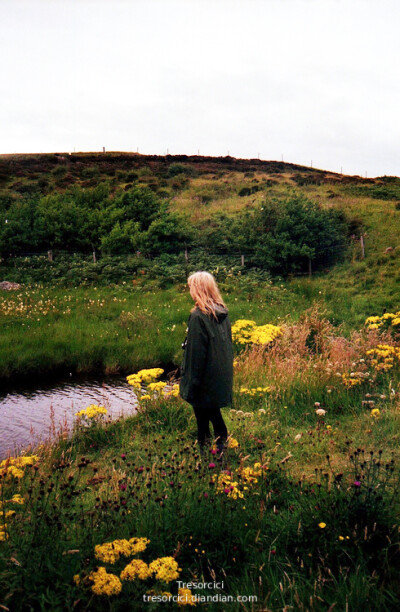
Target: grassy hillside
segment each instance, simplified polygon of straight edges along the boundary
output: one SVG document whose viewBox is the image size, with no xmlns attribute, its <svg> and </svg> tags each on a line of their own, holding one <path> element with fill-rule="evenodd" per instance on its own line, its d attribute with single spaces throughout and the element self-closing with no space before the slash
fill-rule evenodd
<svg viewBox="0 0 400 612">
<path fill-rule="evenodd" d="M 220 283 L 234 319 L 251 316 L 258 322 L 278 322 L 278 317 L 296 321 L 306 309 L 316 304 L 335 326 L 345 324 L 344 333 L 362 325 L 367 316 L 398 310 L 399 294 L 400 179 L 392 177 L 369 179 L 350 177 L 280 162 L 180 156 L 144 156 L 136 154 L 113 153 L 109 154 L 38 155 L 0 156 L 1 204 L 13 200 L 34 198 L 35 194 L 60 193 L 75 185 L 88 189 L 105 182 L 116 192 L 137 184 L 146 186 L 170 202 L 170 209 L 185 217 L 200 230 L 212 226 L 214 219 L 222 214 L 233 216 L 244 209 L 252 210 L 270 199 L 283 200 L 293 194 L 302 195 L 324 207 L 344 211 L 354 231 L 345 260 L 331 269 L 309 276 L 268 279 L 268 271 L 261 273 L 250 269 L 246 253 L 243 267 L 239 255 L 206 257 L 189 252 L 189 263 L 183 254 L 155 261 L 134 256 L 104 257 L 94 264 L 91 255 L 61 257 L 56 251 L 52 263 L 44 256 L 15 258 L 0 264 L 0 280 L 22 281 L 24 286 L 19 293 L 1 292 L 0 313 L 3 328 L 0 375 L 7 378 L 27 374 L 71 371 L 124 371 L 146 365 L 179 362 L 178 349 L 190 304 L 184 281 L 190 271 L 204 267 L 213 272 Z M 144 322 L 137 318 L 138 309 L 147 307 L 151 313 Z M 166 303 L 179 305 L 178 311 L 170 316 Z M 359 235 L 364 234 L 365 256 L 363 260 Z M 101 284 L 103 288 L 95 293 L 94 287 Z"/>
<path fill-rule="evenodd" d="M 78 154 L 0 155 L 0 202 L 31 195 L 61 193 L 73 185 L 89 189 L 105 182 L 114 190 L 126 189 L 135 184 L 147 186 L 160 196 L 170 202 L 171 209 L 186 216 L 193 222 L 205 221 L 220 213 L 234 214 L 241 209 L 250 209 L 263 202 L 266 198 L 284 198 L 293 192 L 302 194 L 328 208 L 344 209 L 357 227 L 362 223 L 367 233 L 366 255 L 380 256 L 387 247 L 396 247 L 399 227 L 400 177 L 364 178 L 339 174 L 282 162 L 269 162 L 256 159 L 244 160 L 228 157 L 218 158 L 178 156 L 149 156 L 125 153 L 91 154 Z"/>
</svg>

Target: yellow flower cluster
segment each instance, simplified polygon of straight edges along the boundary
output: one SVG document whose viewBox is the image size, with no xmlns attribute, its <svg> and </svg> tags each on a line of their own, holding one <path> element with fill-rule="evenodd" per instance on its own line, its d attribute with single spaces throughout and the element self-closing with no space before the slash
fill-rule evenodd
<svg viewBox="0 0 400 612">
<path fill-rule="evenodd" d="M 271 387 L 268 386 L 262 387 L 249 388 L 241 386 L 238 392 L 242 395 L 247 395 L 251 397 L 262 397 L 267 393 L 271 392 Z"/>
<path fill-rule="evenodd" d="M 352 388 L 358 385 L 362 384 L 362 383 L 364 379 L 360 375 L 360 373 L 355 373 L 353 372 L 349 374 L 344 372 L 341 376 L 342 380 L 344 386 L 348 388 Z"/>
<path fill-rule="evenodd" d="M 1 511 L 0 520 L 0 541 L 4 541 L 8 538 L 8 534 L 6 530 L 7 528 L 7 524 L 5 521 L 11 517 L 16 514 L 15 510 L 5 510 L 4 505 L 8 503 L 12 503 L 20 505 L 24 505 L 24 500 L 21 495 L 17 494 L 10 499 L 3 502 L 0 501 L 0 513 Z M 1 495 L 1 488 L 0 493 Z"/>
<path fill-rule="evenodd" d="M 0 464 L 0 474 L 3 474 L 5 476 L 13 476 L 17 478 L 22 478 L 24 474 L 23 468 L 27 466 L 32 466 L 39 460 L 39 456 L 33 455 L 32 456 L 10 457 L 4 460 Z"/>
<path fill-rule="evenodd" d="M 122 556 L 132 556 L 145 550 L 149 542 L 149 540 L 145 538 L 132 538 L 129 540 L 121 539 L 95 546 L 95 554 L 96 558 L 105 563 L 113 564 Z"/>
<path fill-rule="evenodd" d="M 132 559 L 121 572 L 119 577 L 113 574 L 108 573 L 104 567 L 100 567 L 97 571 L 93 571 L 86 577 L 81 578 L 79 574 L 76 574 L 73 579 L 76 585 L 84 585 L 87 580 L 93 581 L 91 588 L 96 595 L 118 595 L 122 588 L 122 581 L 146 580 L 154 575 L 155 579 L 168 583 L 179 578 L 180 572 L 182 571 L 174 557 L 162 557 L 152 561 L 149 565 L 140 559 Z M 121 557 L 131 556 L 144 551 L 150 541 L 146 538 L 135 538 L 128 539 L 120 539 L 95 546 L 95 554 L 96 558 L 105 563 L 115 564 Z"/>
<path fill-rule="evenodd" d="M 161 381 L 157 382 L 154 382 L 150 383 L 147 385 L 147 389 L 157 394 L 161 394 L 161 393 L 166 386 L 167 384 L 168 383 Z"/>
<path fill-rule="evenodd" d="M 228 445 L 227 443 L 228 448 L 236 448 L 240 445 L 239 444 L 238 440 L 232 437 L 229 437 L 228 440 Z"/>
<path fill-rule="evenodd" d="M 23 505 L 25 502 L 23 497 L 19 494 L 15 494 L 10 500 L 7 501 L 10 503 L 15 503 L 21 505 Z"/>
<path fill-rule="evenodd" d="M 74 414 L 81 418 L 91 419 L 94 419 L 103 415 L 107 414 L 108 411 L 105 407 L 93 404 L 86 408 Z"/>
<path fill-rule="evenodd" d="M 260 462 L 256 462 L 253 467 L 248 466 L 246 467 L 239 468 L 239 472 L 241 476 L 243 482 L 249 484 L 258 483 L 258 478 L 262 473 L 262 467 Z"/>
<path fill-rule="evenodd" d="M 3 525 L 0 525 L 0 542 L 5 540 L 8 539 L 8 535 L 6 531 L 7 525 L 5 522 Z"/>
<path fill-rule="evenodd" d="M 167 396 L 174 397 L 179 397 L 179 385 L 177 384 L 175 385 L 173 385 L 171 389 L 169 389 L 166 393 Z"/>
<path fill-rule="evenodd" d="M 117 595 L 121 592 L 122 586 L 120 579 L 116 575 L 108 573 L 104 567 L 100 567 L 97 571 L 94 571 L 89 574 L 89 579 L 93 581 L 92 590 L 96 595 L 104 595 L 108 596 Z"/>
<path fill-rule="evenodd" d="M 132 581 L 138 578 L 141 580 L 145 580 L 151 576 L 152 572 L 147 564 L 143 561 L 139 559 L 133 559 L 123 570 L 120 575 L 121 580 L 127 580 Z"/>
<path fill-rule="evenodd" d="M 194 595 L 192 595 L 192 593 L 190 589 L 184 588 L 179 588 L 178 591 L 178 599 L 177 601 L 178 605 L 185 606 L 185 605 L 196 606 L 196 599 Z"/>
<path fill-rule="evenodd" d="M 216 485 L 216 493 L 221 494 L 223 493 L 229 497 L 233 499 L 243 499 L 244 495 L 242 490 L 239 487 L 239 483 L 233 480 L 233 478 L 230 474 L 224 473 L 219 473 L 218 477 L 214 477 L 214 481 Z"/>
<path fill-rule="evenodd" d="M 244 499 L 244 492 L 248 490 L 248 486 L 246 485 L 256 484 L 262 473 L 262 468 L 261 463 L 257 462 L 253 466 L 239 467 L 236 471 L 239 478 L 236 481 L 233 474 L 228 472 L 221 472 L 218 476 L 214 476 L 212 479 L 216 486 L 216 494 L 224 494 L 233 499 Z"/>
<path fill-rule="evenodd" d="M 380 410 L 377 408 L 371 409 L 370 416 L 376 419 L 380 417 Z"/>
<path fill-rule="evenodd" d="M 385 313 L 382 317 L 376 316 L 372 316 L 367 318 L 365 322 L 367 329 L 371 330 L 385 328 L 390 327 L 388 326 L 396 327 L 400 326 L 400 310 L 395 313 Z"/>
<path fill-rule="evenodd" d="M 234 342 L 240 345 L 250 344 L 263 345 L 269 344 L 282 334 L 282 330 L 281 327 L 270 324 L 266 324 L 261 326 L 256 325 L 255 321 L 242 319 L 235 322 L 232 327 L 232 338 Z"/>
<path fill-rule="evenodd" d="M 4 503 L 1 500 L 0 503 L 0 510 L 3 508 L 4 504 L 9 503 L 13 503 L 17 504 L 22 505 L 25 503 L 24 499 L 20 494 L 16 494 L 10 499 L 9 500 L 5 500 Z M 0 495 L 1 493 L 1 487 L 0 489 Z"/>
<path fill-rule="evenodd" d="M 172 557 L 162 557 L 151 562 L 149 566 L 150 571 L 154 574 L 156 579 L 161 580 L 167 583 L 177 579 L 181 570 L 178 565 L 177 561 Z"/>
<path fill-rule="evenodd" d="M 400 347 L 396 347 L 389 345 L 383 344 L 379 344 L 376 348 L 368 350 L 366 353 L 371 359 L 371 365 L 378 371 L 387 371 L 393 368 L 396 363 L 400 365 Z"/>
<path fill-rule="evenodd" d="M 153 368 L 151 369 L 144 369 L 137 372 L 126 377 L 127 382 L 133 387 L 140 390 L 144 384 L 147 384 L 153 382 L 163 374 L 164 370 L 160 368 Z"/>
</svg>

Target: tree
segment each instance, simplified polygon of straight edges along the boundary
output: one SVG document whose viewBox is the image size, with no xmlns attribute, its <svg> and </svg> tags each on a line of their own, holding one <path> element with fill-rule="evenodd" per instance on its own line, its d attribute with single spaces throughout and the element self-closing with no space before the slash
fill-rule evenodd
<svg viewBox="0 0 400 612">
<path fill-rule="evenodd" d="M 254 213 L 251 223 L 251 227 L 247 224 L 250 233 L 249 237 L 254 245 L 255 251 L 254 261 L 258 264 L 268 267 L 273 272 L 283 273 L 304 271 L 307 267 L 309 260 L 313 260 L 319 268 L 336 260 L 345 249 L 347 229 L 347 222 L 342 212 L 331 209 L 325 209 L 313 202 L 301 196 L 297 196 L 284 201 L 268 201 Z"/>
<path fill-rule="evenodd" d="M 139 223 L 140 229 L 143 231 L 147 230 L 152 222 L 158 215 L 160 211 L 161 203 L 157 197 L 150 189 L 136 186 L 124 193 L 122 197 L 117 201 L 116 205 L 124 210 L 124 218 Z"/>
<path fill-rule="evenodd" d="M 130 220 L 122 223 L 122 225 L 118 220 L 109 233 L 101 237 L 101 250 L 103 253 L 114 254 L 121 254 L 130 253 L 138 249 L 141 239 L 141 235 L 139 223 Z"/>
<path fill-rule="evenodd" d="M 177 215 L 169 212 L 165 204 L 161 209 L 159 215 L 151 223 L 147 231 L 143 233 L 141 240 L 142 249 L 146 251 L 157 253 L 169 253 L 179 250 L 183 250 L 184 246 L 190 245 L 193 238 L 193 228 L 183 219 Z"/>
<path fill-rule="evenodd" d="M 8 209 L 4 210 L 0 213 L 0 252 L 3 254 L 15 254 L 30 250 L 34 250 L 37 245 L 36 238 L 33 231 L 34 219 L 34 215 L 36 200 L 31 200 L 23 199 L 12 202 Z"/>
</svg>

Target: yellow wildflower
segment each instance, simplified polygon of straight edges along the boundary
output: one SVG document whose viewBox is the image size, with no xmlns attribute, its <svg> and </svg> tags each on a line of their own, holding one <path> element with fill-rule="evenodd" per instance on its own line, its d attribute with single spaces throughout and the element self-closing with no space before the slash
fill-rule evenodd
<svg viewBox="0 0 400 612">
<path fill-rule="evenodd" d="M 93 419 L 100 417 L 108 412 L 106 408 L 104 406 L 100 406 L 93 404 L 86 408 L 76 413 L 74 415 L 82 418 Z"/>
<path fill-rule="evenodd" d="M 234 438 L 233 437 L 229 437 L 228 440 L 228 448 L 235 448 L 239 446 L 239 445 L 238 441 Z"/>
<path fill-rule="evenodd" d="M 162 557 L 151 562 L 149 566 L 150 571 L 154 574 L 156 579 L 161 580 L 167 583 L 177 579 L 179 576 L 180 569 L 176 560 L 172 557 Z"/>
<path fill-rule="evenodd" d="M 141 370 L 135 374 L 130 375 L 126 377 L 128 383 L 135 388 L 140 389 L 144 383 L 145 384 L 150 383 L 160 377 L 164 372 L 164 370 L 160 368 L 154 368 L 148 369 Z"/>
<path fill-rule="evenodd" d="M 244 386 L 240 387 L 239 392 L 242 395 L 247 395 L 253 397 L 261 397 L 265 395 L 265 393 L 269 393 L 271 391 L 271 387 L 268 386 L 252 388 L 243 387 Z"/>
<path fill-rule="evenodd" d="M 321 527 L 319 528 L 324 529 L 326 527 L 326 523 L 322 522 L 321 521 L 318 525 L 318 527 Z"/>
<path fill-rule="evenodd" d="M 161 393 L 162 390 L 166 387 L 167 383 L 162 381 L 158 381 L 160 382 L 153 382 L 148 384 L 147 386 L 148 390 L 153 391 L 157 393 Z"/>
<path fill-rule="evenodd" d="M 177 601 L 178 605 L 183 606 L 187 605 L 194 606 L 196 605 L 196 599 L 194 595 L 192 593 L 190 589 L 184 588 L 179 588 L 178 591 L 178 599 Z"/>
<path fill-rule="evenodd" d="M 372 329 L 387 328 L 391 326 L 399 325 L 400 321 L 400 310 L 395 313 L 386 313 L 380 317 L 381 316 L 372 316 L 367 318 L 365 323 L 370 331 Z"/>
<path fill-rule="evenodd" d="M 134 555 L 145 550 L 150 542 L 150 540 L 146 538 L 142 537 L 141 538 L 133 537 L 134 538 L 130 538 L 129 543 L 131 547 L 131 552 L 130 554 Z"/>
<path fill-rule="evenodd" d="M 123 570 L 120 575 L 121 580 L 127 580 L 132 581 L 138 578 L 141 580 L 145 580 L 152 575 L 152 573 L 147 564 L 143 561 L 139 559 L 133 559 Z"/>
<path fill-rule="evenodd" d="M 4 529 L 0 527 L 0 542 L 5 540 L 8 539 L 8 535 Z"/>
<path fill-rule="evenodd" d="M 235 343 L 243 345 L 246 344 L 252 344 L 265 345 L 270 343 L 277 337 L 282 334 L 281 328 L 270 324 L 266 324 L 261 326 L 256 325 L 255 321 L 249 320 L 237 320 L 232 327 L 232 338 Z"/>
<path fill-rule="evenodd" d="M 108 573 L 104 567 L 100 567 L 97 571 L 94 571 L 89 574 L 89 578 L 93 581 L 92 590 L 96 595 L 105 595 L 109 596 L 113 595 L 117 595 L 121 592 L 122 586 L 120 579 L 116 575 Z"/>
<path fill-rule="evenodd" d="M 112 542 L 108 542 L 101 545 L 95 545 L 95 554 L 96 558 L 105 563 L 113 564 L 122 556 L 128 557 L 129 556 L 134 555 L 145 550 L 149 541 L 145 538 L 131 538 L 129 541 L 125 539 L 119 539 Z"/>
<path fill-rule="evenodd" d="M 24 476 L 24 472 L 23 468 L 27 466 L 31 466 L 39 460 L 39 456 L 33 455 L 32 456 L 10 457 L 4 460 L 0 464 L 0 474 L 7 476 L 13 476 L 17 478 L 21 478 Z"/>
<path fill-rule="evenodd" d="M 239 483 L 233 479 L 231 475 L 221 472 L 218 477 L 214 476 L 213 480 L 216 484 L 216 494 L 224 494 L 233 499 L 243 499 L 244 496 L 242 491 L 239 487 Z"/>
<path fill-rule="evenodd" d="M 19 494 L 15 494 L 10 500 L 7 500 L 11 503 L 15 503 L 21 505 L 23 505 L 25 502 L 23 497 Z"/>
</svg>

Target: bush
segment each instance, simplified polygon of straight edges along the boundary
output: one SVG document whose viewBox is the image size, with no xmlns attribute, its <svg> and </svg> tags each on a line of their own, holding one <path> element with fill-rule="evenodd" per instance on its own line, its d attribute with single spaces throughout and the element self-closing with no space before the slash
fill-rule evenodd
<svg viewBox="0 0 400 612">
<path fill-rule="evenodd" d="M 196 171 L 193 167 L 180 163 L 171 163 L 168 168 L 167 175 L 169 178 L 174 177 L 178 175 L 183 175 L 188 177 L 192 177 L 196 175 Z"/>
<path fill-rule="evenodd" d="M 376 179 L 382 182 L 367 184 L 347 186 L 346 191 L 354 195 L 387 201 L 392 200 L 400 200 L 400 179 L 396 177 L 387 177 L 392 179 L 388 181 L 384 181 L 383 179 Z"/>
</svg>

